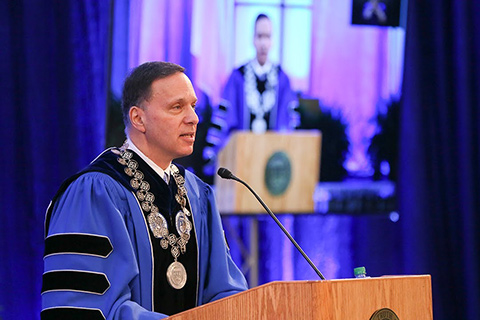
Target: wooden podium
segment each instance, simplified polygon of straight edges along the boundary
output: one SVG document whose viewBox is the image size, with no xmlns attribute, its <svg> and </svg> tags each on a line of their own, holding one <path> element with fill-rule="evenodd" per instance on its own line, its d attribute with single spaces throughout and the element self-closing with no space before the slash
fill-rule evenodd
<svg viewBox="0 0 480 320">
<path fill-rule="evenodd" d="M 313 193 L 318 182 L 320 162 L 321 140 L 321 135 L 319 131 L 310 130 L 308 131 L 295 131 L 287 133 L 267 132 L 263 134 L 256 134 L 246 131 L 240 131 L 233 134 L 226 146 L 219 154 L 218 161 L 218 166 L 227 168 L 235 175 L 249 184 L 275 213 L 312 213 L 314 209 Z M 223 214 L 247 214 L 264 213 L 263 209 L 251 193 L 241 184 L 215 176 L 216 195 L 219 211 Z M 276 193 L 271 190 L 277 187 L 282 188 L 282 182 L 286 189 L 282 192 Z"/>
<path fill-rule="evenodd" d="M 227 319 L 231 320 L 250 319 L 295 319 L 308 320 L 312 319 L 325 320 L 393 320 L 398 319 L 391 314 L 390 309 L 401 320 L 410 320 L 414 319 L 429 320 L 433 319 L 431 280 L 429 275 L 416 276 L 386 277 L 375 278 L 314 281 L 272 282 L 246 291 L 178 314 L 167 318 L 175 320 L 194 320 Z"/>
</svg>

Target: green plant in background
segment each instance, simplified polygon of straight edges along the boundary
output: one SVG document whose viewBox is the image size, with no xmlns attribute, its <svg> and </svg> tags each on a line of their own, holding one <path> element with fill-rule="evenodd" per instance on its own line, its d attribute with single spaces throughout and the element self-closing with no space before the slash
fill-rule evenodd
<svg viewBox="0 0 480 320">
<path fill-rule="evenodd" d="M 321 105 L 317 99 L 299 99 L 299 104 L 298 111 L 300 115 L 300 125 L 297 129 L 314 129 L 322 131 L 322 142 L 320 170 L 320 181 L 341 181 L 347 176 L 347 171 L 344 166 L 350 143 L 346 132 L 347 126 L 342 120 L 341 114 L 334 115 L 330 108 Z"/>
<path fill-rule="evenodd" d="M 379 179 L 383 177 L 387 177 L 391 180 L 396 181 L 398 173 L 398 161 L 399 139 L 400 99 L 392 98 L 387 105 L 387 111 L 384 113 L 378 113 L 375 120 L 377 123 L 377 133 L 372 137 L 368 152 L 374 172 L 374 179 Z"/>
</svg>

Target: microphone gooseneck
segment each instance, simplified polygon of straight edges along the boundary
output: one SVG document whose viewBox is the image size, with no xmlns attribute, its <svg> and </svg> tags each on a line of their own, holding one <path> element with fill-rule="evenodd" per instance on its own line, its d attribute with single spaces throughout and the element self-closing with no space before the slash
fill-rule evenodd
<svg viewBox="0 0 480 320">
<path fill-rule="evenodd" d="M 239 182 L 245 186 L 256 198 L 267 212 L 277 224 L 293 244 L 306 260 L 320 278 L 320 279 L 325 280 L 324 276 L 294 239 L 285 228 L 275 215 L 268 207 L 256 192 L 245 182 L 237 177 L 227 169 L 222 167 L 218 169 L 217 174 L 221 177 L 225 179 L 231 179 Z"/>
</svg>

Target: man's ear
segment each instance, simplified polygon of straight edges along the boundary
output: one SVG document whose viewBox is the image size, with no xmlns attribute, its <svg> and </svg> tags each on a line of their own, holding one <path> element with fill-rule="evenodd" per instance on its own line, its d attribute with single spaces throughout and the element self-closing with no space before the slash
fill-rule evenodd
<svg viewBox="0 0 480 320">
<path fill-rule="evenodd" d="M 132 127 L 143 133 L 145 132 L 144 117 L 144 110 L 139 107 L 135 106 L 132 106 L 129 111 L 129 116 Z"/>
</svg>

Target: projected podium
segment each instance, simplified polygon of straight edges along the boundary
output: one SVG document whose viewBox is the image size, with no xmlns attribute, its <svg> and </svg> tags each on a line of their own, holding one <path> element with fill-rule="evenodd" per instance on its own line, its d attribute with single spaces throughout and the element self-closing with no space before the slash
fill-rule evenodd
<svg viewBox="0 0 480 320">
<path fill-rule="evenodd" d="M 313 194 L 319 179 L 321 136 L 319 131 L 310 130 L 308 131 L 295 131 L 286 133 L 268 132 L 261 134 L 255 134 L 249 131 L 237 132 L 232 135 L 225 148 L 219 153 L 218 166 L 227 168 L 235 175 L 249 184 L 259 195 L 273 212 L 277 214 L 286 213 L 314 213 L 314 207 Z M 220 213 L 224 215 L 233 214 L 261 214 L 266 213 L 261 205 L 245 186 L 231 180 L 225 180 L 215 176 L 215 182 L 217 203 Z M 256 286 L 258 282 L 258 220 L 253 216 L 250 220 L 250 243 L 248 256 L 244 256 L 244 263 L 241 270 L 250 270 L 248 277 L 250 286 Z"/>
<path fill-rule="evenodd" d="M 231 320 L 250 319 L 263 319 L 340 320 L 375 320 L 394 319 L 407 320 L 416 319 L 433 320 L 431 280 L 429 275 L 417 276 L 387 277 L 376 278 L 317 281 L 272 282 L 226 298 L 180 313 L 168 318 L 174 320 L 188 320 L 227 319 Z"/>
<path fill-rule="evenodd" d="M 224 167 L 251 186 L 275 213 L 312 213 L 314 209 L 313 195 L 319 176 L 321 141 L 321 134 L 317 131 L 294 131 L 287 133 L 267 132 L 263 134 L 256 134 L 249 132 L 237 132 L 233 134 L 225 148 L 219 153 L 218 162 L 219 167 Z M 224 180 L 217 176 L 215 181 L 217 200 L 219 211 L 223 214 L 249 214 L 262 213 L 265 211 L 248 190 L 243 186 L 232 181 Z"/>
</svg>

